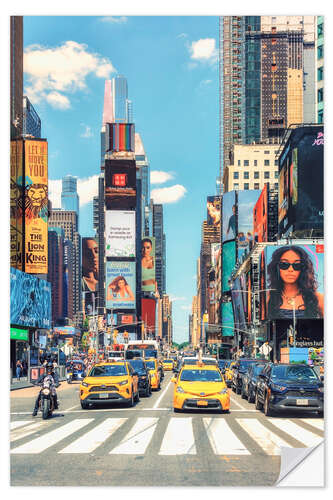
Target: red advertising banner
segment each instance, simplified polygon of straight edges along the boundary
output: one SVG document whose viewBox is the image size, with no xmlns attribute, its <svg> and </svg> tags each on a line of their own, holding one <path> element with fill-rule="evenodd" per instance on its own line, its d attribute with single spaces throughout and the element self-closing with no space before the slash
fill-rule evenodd
<svg viewBox="0 0 333 500">
<path fill-rule="evenodd" d="M 151 333 L 155 332 L 156 310 L 156 302 L 154 298 L 145 298 L 141 299 L 141 308 L 142 320 L 144 321 L 147 331 L 148 329 Z"/>
</svg>

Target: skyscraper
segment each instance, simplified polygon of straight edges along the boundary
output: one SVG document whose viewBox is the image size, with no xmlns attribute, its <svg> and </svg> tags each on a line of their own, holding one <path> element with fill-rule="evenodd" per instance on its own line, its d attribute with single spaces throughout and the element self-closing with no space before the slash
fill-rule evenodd
<svg viewBox="0 0 333 500">
<path fill-rule="evenodd" d="M 12 140 L 21 136 L 23 128 L 23 16 L 11 16 L 10 19 L 10 128 L 10 134 Z"/>
<path fill-rule="evenodd" d="M 23 96 L 23 135 L 30 135 L 36 138 L 41 138 L 41 120 L 39 116 L 30 101 L 27 96 Z"/>
<path fill-rule="evenodd" d="M 152 204 L 152 214 L 153 232 L 153 236 L 156 238 L 155 243 L 155 251 L 156 263 L 155 267 L 156 271 L 156 278 L 158 290 L 160 297 L 166 293 L 165 273 L 166 257 L 165 238 L 163 226 L 163 204 Z"/>
<path fill-rule="evenodd" d="M 150 172 L 148 159 L 145 152 L 141 137 L 139 133 L 135 133 L 135 157 L 137 169 L 137 179 L 141 179 L 142 183 L 141 185 L 142 193 L 141 214 L 142 212 L 142 225 L 141 232 L 142 236 L 149 236 L 149 204 L 150 182 Z"/>
<path fill-rule="evenodd" d="M 77 177 L 72 176 L 68 175 L 62 178 L 61 206 L 61 209 L 69 211 L 75 211 L 79 216 L 79 197 L 77 191 Z"/>
</svg>

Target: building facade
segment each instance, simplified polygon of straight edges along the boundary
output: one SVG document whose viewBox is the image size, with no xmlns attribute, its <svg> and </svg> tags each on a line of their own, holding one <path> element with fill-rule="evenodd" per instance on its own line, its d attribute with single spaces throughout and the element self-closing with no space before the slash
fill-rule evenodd
<svg viewBox="0 0 333 500">
<path fill-rule="evenodd" d="M 62 178 L 61 206 L 61 209 L 69 211 L 75 211 L 79 217 L 79 197 L 77 191 L 77 177 L 72 176 L 68 175 Z"/>
<path fill-rule="evenodd" d="M 41 120 L 35 109 L 30 101 L 27 96 L 23 96 L 23 135 L 30 135 L 36 138 L 41 138 Z"/>
</svg>

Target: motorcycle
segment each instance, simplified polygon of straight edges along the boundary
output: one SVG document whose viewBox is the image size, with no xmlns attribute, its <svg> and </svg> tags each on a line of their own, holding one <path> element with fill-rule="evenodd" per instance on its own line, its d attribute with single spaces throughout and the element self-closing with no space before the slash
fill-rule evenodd
<svg viewBox="0 0 333 500">
<path fill-rule="evenodd" d="M 45 419 L 50 418 L 55 408 L 54 405 L 54 399 L 52 395 L 50 385 L 51 385 L 50 381 L 44 381 L 40 391 L 39 409 L 42 413 L 42 418 Z"/>
<path fill-rule="evenodd" d="M 72 383 L 73 377 L 73 372 L 68 372 L 66 375 L 67 383 L 70 384 Z"/>
</svg>

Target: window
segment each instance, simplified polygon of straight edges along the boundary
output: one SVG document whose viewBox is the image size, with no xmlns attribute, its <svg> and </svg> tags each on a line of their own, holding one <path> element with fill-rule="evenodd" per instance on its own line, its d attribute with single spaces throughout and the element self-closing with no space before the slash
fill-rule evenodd
<svg viewBox="0 0 333 500">
<path fill-rule="evenodd" d="M 274 188 L 277 189 L 278 189 L 279 185 L 278 183 L 274 183 Z"/>
<path fill-rule="evenodd" d="M 239 172 L 234 172 L 233 175 L 234 180 L 235 179 L 239 179 Z"/>
<path fill-rule="evenodd" d="M 323 101 L 323 88 L 319 88 L 321 89 L 318 89 L 317 93 L 317 97 L 318 103 Z"/>
<path fill-rule="evenodd" d="M 275 166 L 278 166 L 278 160 L 275 160 L 274 163 Z"/>
<path fill-rule="evenodd" d="M 317 33 L 318 37 L 323 36 L 323 23 L 319 24 L 318 23 Z"/>
<path fill-rule="evenodd" d="M 270 164 L 270 160 L 264 160 L 264 166 L 269 166 Z"/>
<path fill-rule="evenodd" d="M 258 190 L 259 188 L 259 183 L 254 183 L 254 189 Z"/>
<path fill-rule="evenodd" d="M 244 160 L 243 165 L 245 166 L 249 166 L 249 160 Z"/>
<path fill-rule="evenodd" d="M 254 166 L 257 166 L 257 160 L 254 160 Z"/>
<path fill-rule="evenodd" d="M 324 49 L 323 45 L 319 46 L 317 48 L 317 57 L 318 59 L 323 58 L 323 49 Z"/>
<path fill-rule="evenodd" d="M 321 111 L 318 111 L 318 123 L 323 123 L 323 110 L 319 110 Z"/>
<path fill-rule="evenodd" d="M 244 190 L 249 190 L 249 183 L 244 183 Z"/>
<path fill-rule="evenodd" d="M 239 165 L 237 166 L 241 166 L 241 161 L 239 159 L 237 164 Z"/>
<path fill-rule="evenodd" d="M 233 188 L 234 190 L 238 190 L 239 188 L 239 184 L 238 183 L 234 183 Z"/>
<path fill-rule="evenodd" d="M 264 154 L 270 154 L 270 151 L 266 150 L 265 149 Z"/>
<path fill-rule="evenodd" d="M 260 172 L 256 171 L 254 173 L 254 179 L 259 179 L 259 173 Z"/>
<path fill-rule="evenodd" d="M 324 80 L 323 79 L 323 66 L 322 66 L 318 68 L 317 71 L 317 77 L 318 81 Z"/>
<path fill-rule="evenodd" d="M 269 179 L 270 177 L 270 172 L 269 171 L 265 171 L 264 174 L 264 179 Z"/>
<path fill-rule="evenodd" d="M 275 179 L 278 179 L 279 177 L 279 172 L 277 171 L 275 171 L 274 174 Z"/>
<path fill-rule="evenodd" d="M 250 172 L 246 171 L 244 173 L 244 179 L 249 179 L 249 173 Z"/>
</svg>

